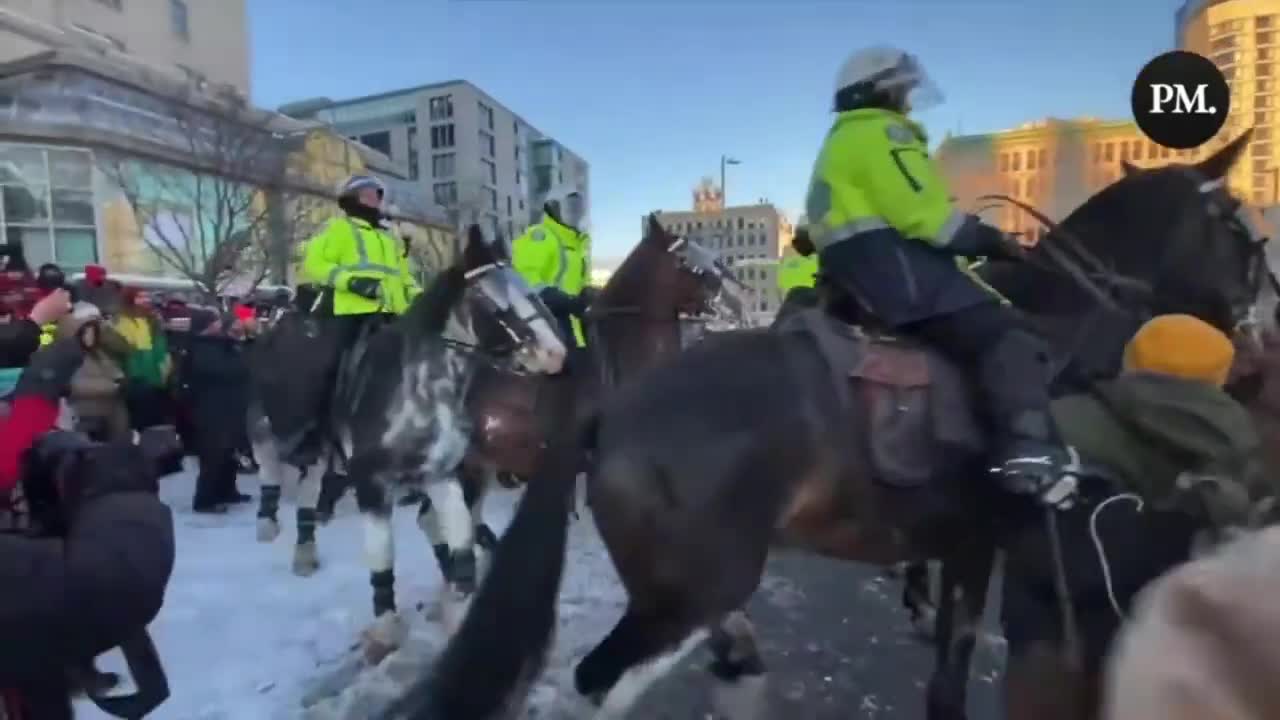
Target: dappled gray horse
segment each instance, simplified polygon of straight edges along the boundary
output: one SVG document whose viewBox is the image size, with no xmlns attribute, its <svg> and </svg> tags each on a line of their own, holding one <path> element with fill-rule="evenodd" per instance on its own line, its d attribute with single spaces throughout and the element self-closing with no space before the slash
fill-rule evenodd
<svg viewBox="0 0 1280 720">
<path fill-rule="evenodd" d="M 470 426 L 461 402 L 472 361 L 485 353 L 470 334 L 468 313 L 480 313 L 509 335 L 517 349 L 503 360 L 528 372 L 557 373 L 567 353 L 549 314 L 523 280 L 496 256 L 477 227 L 472 227 L 460 264 L 442 272 L 401 317 L 347 349 L 335 386 L 281 383 L 280 372 L 303 372 L 288 363 L 287 354 L 307 353 L 305 340 L 293 347 L 264 338 L 250 362 L 257 398 L 250 412 L 250 435 L 261 470 L 263 497 L 258 526 L 259 540 L 270 541 L 278 535 L 277 504 L 286 467 L 299 471 L 298 534 L 293 563 L 294 573 L 307 576 L 320 565 L 315 538 L 315 512 L 321 480 L 330 456 L 340 457 L 355 488 L 364 526 L 365 548 L 379 623 L 370 631 L 369 642 L 394 646 L 402 629 L 395 612 L 390 493 L 395 485 L 421 485 L 439 516 L 440 529 L 454 565 L 475 564 L 473 525 L 456 471 L 467 448 Z M 273 427 L 272 409 L 302 403 L 325 410 L 307 432 L 284 436 Z M 470 588 L 453 587 L 454 594 L 467 595 Z M 317 395 L 329 393 L 328 402 L 317 403 Z"/>
</svg>

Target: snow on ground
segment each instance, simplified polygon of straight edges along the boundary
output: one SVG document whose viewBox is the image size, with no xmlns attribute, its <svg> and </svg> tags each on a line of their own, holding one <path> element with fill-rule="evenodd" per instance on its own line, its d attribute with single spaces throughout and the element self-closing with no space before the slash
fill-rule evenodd
<svg viewBox="0 0 1280 720">
<path fill-rule="evenodd" d="M 195 475 L 189 470 L 163 479 L 162 496 L 174 511 L 178 544 L 176 565 L 162 612 L 150 628 L 169 675 L 172 697 L 149 717 L 158 720 L 291 720 L 295 718 L 359 718 L 360 710 L 334 711 L 337 706 L 372 707 L 421 674 L 444 640 L 434 608 L 441 575 L 411 508 L 398 508 L 395 518 L 397 599 L 401 613 L 411 624 L 411 640 L 376 669 L 364 669 L 352 677 L 358 663 L 353 647 L 372 618 L 371 589 L 362 558 L 361 529 L 351 496 L 344 498 L 333 521 L 316 531 L 322 568 L 310 578 L 297 578 L 289 571 L 294 536 L 293 505 L 281 503 L 282 534 L 272 545 L 255 541 L 256 477 L 240 476 L 240 490 L 254 494 L 255 502 L 239 506 L 224 516 L 203 516 L 190 511 Z M 546 674 L 531 694 L 531 714 L 581 707 L 572 688 L 572 666 L 604 636 L 621 614 L 625 597 L 588 514 L 571 528 L 569 559 L 562 588 L 556 647 Z M 501 534 L 518 502 L 519 492 L 494 490 L 486 504 L 486 520 Z M 117 651 L 98 658 L 98 669 L 120 671 L 124 662 Z M 82 720 L 106 720 L 107 716 L 81 700 L 77 716 Z"/>
</svg>

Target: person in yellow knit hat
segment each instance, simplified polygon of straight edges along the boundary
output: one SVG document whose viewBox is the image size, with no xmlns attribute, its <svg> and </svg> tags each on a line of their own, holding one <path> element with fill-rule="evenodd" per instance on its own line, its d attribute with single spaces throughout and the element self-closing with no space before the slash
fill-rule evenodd
<svg viewBox="0 0 1280 720">
<path fill-rule="evenodd" d="M 1244 525 L 1254 504 L 1276 494 L 1263 470 L 1260 440 L 1247 410 L 1222 390 L 1236 354 L 1228 336 L 1192 315 L 1159 315 L 1145 323 L 1125 347 L 1122 373 L 1113 379 L 1095 383 L 1088 392 L 1056 399 L 1050 407 L 1065 440 L 1087 462 L 1108 468 L 1122 487 L 1117 490 L 1137 493 L 1156 509 L 1186 509 L 1216 528 Z M 1213 477 L 1214 482 L 1188 485 L 1187 479 Z"/>
</svg>

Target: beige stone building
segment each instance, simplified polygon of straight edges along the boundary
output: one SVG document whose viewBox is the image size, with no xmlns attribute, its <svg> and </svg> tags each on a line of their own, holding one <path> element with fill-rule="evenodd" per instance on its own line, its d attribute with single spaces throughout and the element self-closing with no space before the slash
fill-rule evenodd
<svg viewBox="0 0 1280 720">
<path fill-rule="evenodd" d="M 217 92 L 225 84 L 247 98 L 250 91 L 250 56 L 247 26 L 246 0 L 0 0 L 0 64 L 50 49 L 81 48 L 94 50 L 108 56 L 122 52 L 159 67 L 176 68 L 198 82 L 205 82 L 209 92 Z"/>
<path fill-rule="evenodd" d="M 1192 151 L 1178 151 L 1156 145 L 1145 137 L 1132 122 L 1085 118 L 1070 120 L 1050 118 L 993 133 L 946 137 L 934 154 L 959 206 L 978 213 L 986 220 L 1010 233 L 1019 233 L 1029 245 L 1043 230 L 1034 218 L 1009 204 L 978 201 L 983 195 L 1004 194 L 1031 205 L 1055 220 L 1061 220 L 1093 194 L 1121 177 L 1121 162 L 1144 167 L 1191 161 L 1220 146 L 1216 140 Z"/>
<path fill-rule="evenodd" d="M 757 321 L 767 321 L 776 311 L 780 302 L 777 289 L 776 273 L 778 260 L 785 248 L 789 247 L 795 230 L 782 212 L 764 199 L 753 205 L 725 207 L 721 190 L 709 179 L 704 179 L 693 191 L 693 211 L 660 211 L 659 217 L 665 228 L 677 234 L 690 238 L 717 252 L 734 273 L 751 291 L 751 312 Z M 642 219 L 642 231 L 647 223 L 647 217 Z"/>
</svg>

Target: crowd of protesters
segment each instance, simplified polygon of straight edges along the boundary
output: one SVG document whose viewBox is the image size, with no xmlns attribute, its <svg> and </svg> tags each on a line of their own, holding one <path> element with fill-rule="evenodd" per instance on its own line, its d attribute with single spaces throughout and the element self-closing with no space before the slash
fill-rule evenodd
<svg viewBox="0 0 1280 720">
<path fill-rule="evenodd" d="M 45 264 L 34 275 L 22 267 L 0 272 L 0 396 L 6 396 L 35 349 L 57 339 L 88 333 L 84 360 L 72 379 L 59 426 L 105 442 L 124 440 L 151 427 L 170 426 L 179 430 L 186 452 L 198 459 L 199 471 L 192 508 L 199 513 L 222 513 L 231 505 L 251 499 L 236 488 L 237 473 L 255 470 L 244 426 L 247 403 L 247 370 L 243 358 L 244 349 L 285 298 L 254 304 L 221 297 L 215 302 L 202 302 L 121 285 L 98 266 L 87 266 L 82 278 L 71 285 L 60 268 Z"/>
</svg>

